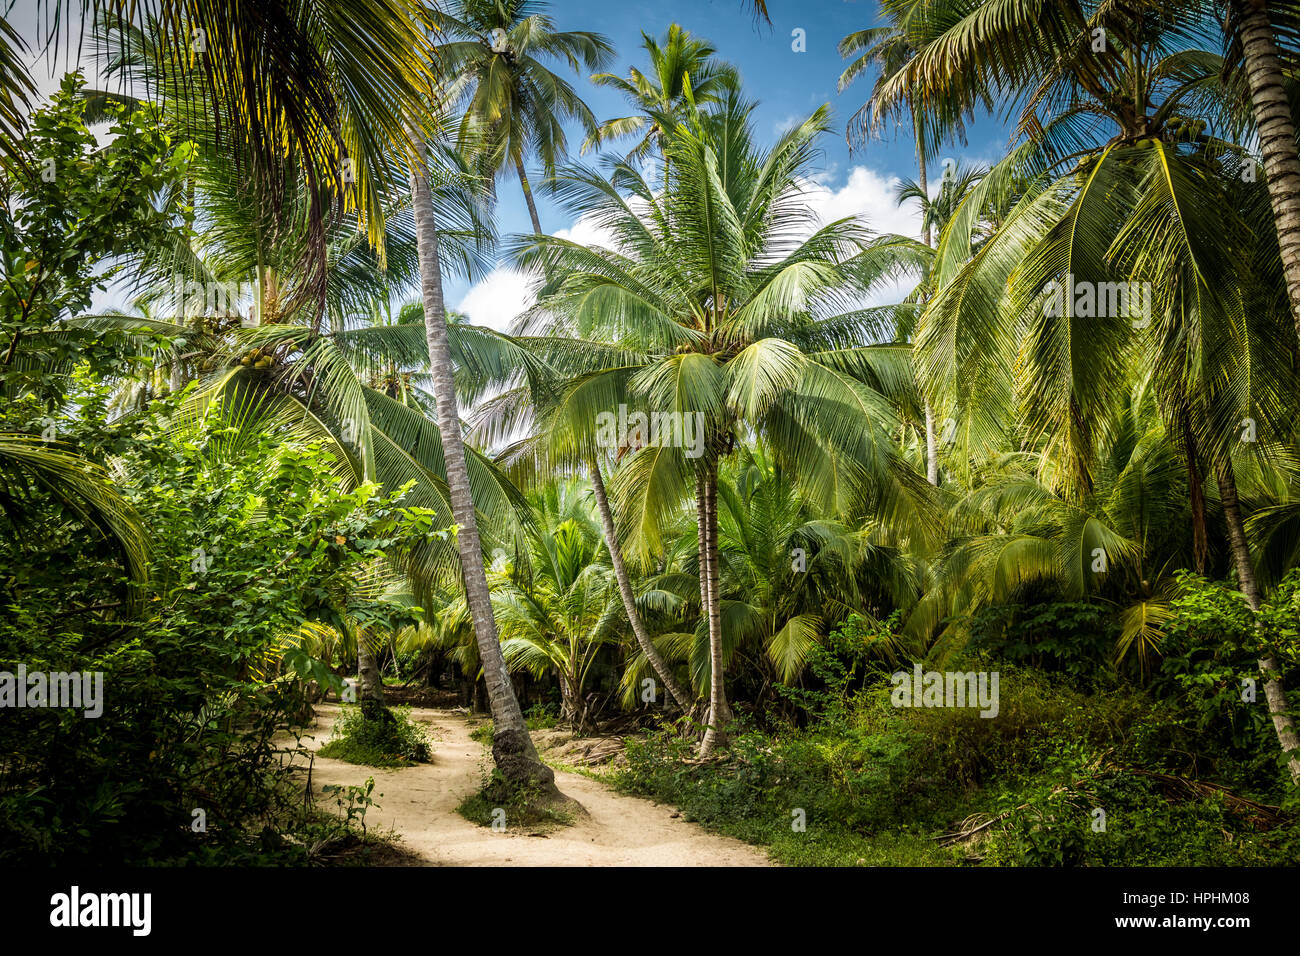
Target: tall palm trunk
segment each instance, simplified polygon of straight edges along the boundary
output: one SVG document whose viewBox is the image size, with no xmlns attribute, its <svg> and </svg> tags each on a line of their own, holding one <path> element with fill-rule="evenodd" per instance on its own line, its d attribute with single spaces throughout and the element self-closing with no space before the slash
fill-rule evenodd
<svg viewBox="0 0 1300 956">
<path fill-rule="evenodd" d="M 531 187 L 521 158 L 517 157 L 515 161 L 517 173 L 520 179 L 522 189 L 527 205 L 535 234 L 542 235 L 542 230 Z"/>
<path fill-rule="evenodd" d="M 359 701 L 363 714 L 369 717 L 377 716 L 377 712 L 384 710 L 385 704 L 382 680 L 373 644 L 363 629 L 357 628 L 356 639 L 358 666 Z"/>
<path fill-rule="evenodd" d="M 707 632 L 710 601 L 708 566 L 709 562 L 707 543 L 707 497 L 704 466 L 702 464 L 696 472 L 697 547 L 700 594 L 700 615 Z M 706 699 L 692 713 L 693 720 L 708 724 L 710 702 Z"/>
<path fill-rule="evenodd" d="M 655 672 L 663 683 L 672 699 L 683 712 L 689 711 L 690 699 L 675 678 L 649 637 L 635 604 L 635 598 L 617 540 L 615 527 L 598 463 L 594 455 L 588 457 L 588 469 L 602 524 L 602 529 L 622 600 L 637 642 Z"/>
<path fill-rule="evenodd" d="M 1208 530 L 1202 477 L 1199 468 L 1199 452 L 1197 443 L 1191 429 L 1188 416 L 1184 413 L 1179 416 L 1183 437 L 1186 469 L 1188 473 L 1193 537 L 1193 550 L 1194 566 L 1197 574 L 1204 574 L 1208 552 Z"/>
<path fill-rule="evenodd" d="M 1216 463 L 1215 467 L 1232 552 L 1242 592 L 1253 611 L 1259 612 L 1261 604 L 1259 589 L 1249 555 L 1231 462 L 1225 459 Z M 1294 782 L 1300 783 L 1300 751 L 1293 723 L 1288 713 L 1285 691 L 1274 654 L 1268 649 L 1258 663 L 1265 680 L 1264 687 L 1266 701 L 1282 751 L 1288 755 L 1287 763 Z"/>
<path fill-rule="evenodd" d="M 708 464 L 704 477 L 704 509 L 705 527 L 702 566 L 707 579 L 708 597 L 707 613 L 708 617 L 710 656 L 710 700 L 708 724 L 700 749 L 700 756 L 708 756 L 725 738 L 725 728 L 732 722 L 732 715 L 725 693 L 725 681 L 721 632 L 720 594 L 717 521 L 717 459 Z"/>
<path fill-rule="evenodd" d="M 459 529 L 457 540 L 468 606 L 470 610 L 493 719 L 493 754 L 496 767 L 509 786 L 533 785 L 555 792 L 554 773 L 539 760 L 507 673 L 495 625 L 470 486 L 453 379 L 453 365 L 448 342 L 445 305 L 438 254 L 438 236 L 426 165 L 426 151 L 421 134 L 412 130 L 417 162 L 410 173 L 430 368 L 436 401 L 452 510 Z"/>
<path fill-rule="evenodd" d="M 936 487 L 939 483 L 939 477 L 937 455 L 937 441 L 935 429 L 935 419 L 932 407 L 927 399 L 925 403 L 926 453 L 927 481 Z"/>
<path fill-rule="evenodd" d="M 937 442 L 935 430 L 935 415 L 927 397 L 924 404 L 926 439 L 926 470 L 928 482 L 936 487 L 939 483 L 937 452 Z M 918 184 L 923 196 L 928 197 L 928 181 L 925 152 L 922 137 L 920 121 L 914 110 L 912 112 L 918 164 Z M 931 227 L 928 218 L 924 218 L 923 241 L 928 248 L 932 245 Z"/>
<path fill-rule="evenodd" d="M 1260 140 L 1264 167 L 1275 219 L 1293 321 L 1300 338 L 1300 156 L 1297 152 L 1297 131 L 1283 84 L 1283 71 L 1265 0 L 1232 0 Z"/>
</svg>

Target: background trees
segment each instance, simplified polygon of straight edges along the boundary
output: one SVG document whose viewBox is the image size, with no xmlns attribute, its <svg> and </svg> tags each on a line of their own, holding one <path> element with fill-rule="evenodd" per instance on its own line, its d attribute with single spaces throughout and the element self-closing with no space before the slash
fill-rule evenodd
<svg viewBox="0 0 1300 956">
<path fill-rule="evenodd" d="M 710 42 L 676 25 L 644 39 L 645 67 L 591 78 L 624 94 L 631 114 L 600 123 L 554 62 L 580 73 L 606 68 L 613 51 L 597 33 L 561 30 L 543 4 L 463 2 L 439 10 L 284 2 L 251 12 L 158 2 L 139 15 L 105 4 L 94 30 L 117 89 L 84 91 L 75 78 L 24 124 L 18 110 L 31 88 L 1 43 L 0 150 L 4 151 L 0 512 L 12 532 L 5 571 L 21 601 L 3 612 L 9 654 L 55 651 L 88 663 L 165 631 L 169 669 L 186 646 L 174 630 L 208 613 L 197 660 L 241 648 L 214 694 L 296 689 L 356 662 L 377 701 L 386 664 L 430 646 L 487 690 L 503 791 L 553 784 L 530 739 L 516 684 L 529 683 L 564 722 L 592 731 L 616 701 L 634 720 L 676 719 L 705 755 L 725 760 L 728 728 L 826 720 L 842 741 L 853 736 L 848 711 L 898 663 L 941 666 L 991 660 L 1177 702 L 1221 624 L 1215 687 L 1259 679 L 1266 706 L 1199 714 L 1212 729 L 1229 713 L 1234 761 L 1270 719 L 1284 759 L 1297 763 L 1285 681 L 1297 668 L 1290 612 L 1300 454 L 1286 182 L 1295 147 L 1290 15 L 1233 3 L 1226 34 L 1204 4 L 885 3 L 885 23 L 845 38 L 854 60 L 840 79 L 873 83 L 855 130 L 907 114 L 920 174 L 897 191 L 921 212 L 923 239 L 873 233 L 869 221 L 817 218 L 806 196 L 832 123 L 824 106 L 767 142 L 738 76 Z M 482 274 L 497 263 L 493 181 L 507 167 L 520 176 L 534 233 L 506 241 L 502 260 L 531 273 L 539 298 L 508 334 L 448 314 L 446 276 Z M 1012 144 L 993 168 L 955 163 L 932 185 L 926 159 L 991 107 L 1013 117 Z M 32 578 L 18 567 L 18 546 L 48 534 L 62 556 L 81 543 L 73 627 L 50 598 L 49 566 Z M 591 246 L 542 234 L 527 167 L 563 209 L 603 236 Z M 96 268 L 114 259 L 134 276 L 130 310 L 90 315 Z M 271 568 L 268 589 L 182 567 L 195 548 Z M 600 431 L 620 411 L 674 416 L 678 437 Z M 565 165 L 567 135 L 620 155 Z M 873 304 L 883 280 L 915 277 L 901 303 Z M 200 710 L 213 701 L 181 668 L 165 671 Z M 199 50 L 211 29 L 228 29 L 236 52 Z M 101 149 L 86 125 L 104 119 L 118 135 Z M 170 604 L 157 619 L 133 606 L 141 595 Z M 241 606 L 204 590 L 219 578 Z M 1231 614 L 1221 583 L 1242 595 Z M 642 696 L 647 676 L 669 692 Z"/>
<path fill-rule="evenodd" d="M 463 104 L 462 142 L 482 141 L 472 147 L 493 176 L 508 166 L 518 175 L 535 233 L 543 232 L 525 167 L 530 157 L 540 161 L 544 177 L 550 177 L 568 148 L 564 121 L 577 119 L 590 135 L 596 128 L 595 117 L 570 84 L 543 65 L 542 58 L 563 58 L 575 72 L 582 68 L 595 71 L 608 62 L 613 52 L 606 39 L 588 31 L 557 31 L 543 5 L 525 0 L 458 0 L 436 14 L 436 27 L 446 40 L 438 44 L 436 52 L 450 99 Z"/>
</svg>

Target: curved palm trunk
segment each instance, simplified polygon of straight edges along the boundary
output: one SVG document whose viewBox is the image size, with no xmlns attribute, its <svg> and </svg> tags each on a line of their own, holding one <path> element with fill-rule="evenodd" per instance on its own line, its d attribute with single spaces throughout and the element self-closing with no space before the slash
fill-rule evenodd
<svg viewBox="0 0 1300 956">
<path fill-rule="evenodd" d="M 1215 466 L 1229 537 L 1229 541 L 1244 596 L 1253 611 L 1258 612 L 1262 603 L 1247 545 L 1234 476 L 1230 461 L 1220 461 Z M 1292 720 L 1288 712 L 1284 686 L 1273 653 L 1269 650 L 1259 662 L 1260 669 L 1265 678 L 1264 689 L 1266 701 L 1282 751 L 1288 755 L 1287 764 L 1294 782 L 1300 783 L 1300 747 Z"/>
<path fill-rule="evenodd" d="M 1300 338 L 1300 156 L 1297 152 L 1297 132 L 1283 84 L 1283 71 L 1264 0 L 1232 0 L 1239 23 L 1239 34 L 1261 147 L 1263 163 L 1275 219 L 1293 321 Z"/>
<path fill-rule="evenodd" d="M 429 357 L 453 515 L 459 527 L 457 540 L 467 598 L 494 722 L 493 755 L 498 770 L 510 786 L 533 785 L 554 792 L 554 773 L 539 760 L 508 676 L 495 625 L 483 562 L 474 504 L 471 492 L 453 379 L 453 366 L 448 342 L 445 307 L 438 255 L 437 230 L 425 166 L 425 147 L 420 133 L 412 132 L 418 163 L 410 173 Z"/>
<path fill-rule="evenodd" d="M 635 598 L 618 543 L 614 524 L 599 466 L 594 456 L 588 456 L 588 469 L 600 516 L 604 535 L 622 600 L 637 642 L 672 699 L 684 713 L 690 709 L 690 699 L 674 677 L 671 670 L 653 644 L 645 628 L 635 604 Z"/>
<path fill-rule="evenodd" d="M 713 460 L 707 467 L 703 482 L 705 504 L 704 509 L 705 526 L 702 565 L 707 580 L 708 600 L 707 605 L 710 651 L 710 700 L 708 724 L 700 749 L 700 756 L 709 756 L 725 739 L 725 728 L 732 722 L 732 714 L 725 693 L 725 681 L 721 632 L 716 492 L 717 484 L 717 463 Z"/>
<path fill-rule="evenodd" d="M 542 235 L 542 229 L 533 196 L 531 187 L 521 159 L 516 158 L 516 169 L 520 179 L 522 189 L 527 205 L 535 234 Z"/>
</svg>

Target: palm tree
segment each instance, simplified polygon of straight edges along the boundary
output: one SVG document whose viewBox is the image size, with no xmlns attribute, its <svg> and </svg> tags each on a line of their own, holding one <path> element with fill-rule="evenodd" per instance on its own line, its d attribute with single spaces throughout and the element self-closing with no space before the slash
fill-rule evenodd
<svg viewBox="0 0 1300 956">
<path fill-rule="evenodd" d="M 1122 395 L 1112 385 L 1138 364 L 1154 370 L 1160 404 L 1182 445 L 1195 486 L 1200 456 L 1208 456 L 1215 474 L 1239 584 L 1253 607 L 1259 603 L 1234 474 L 1235 422 L 1259 416 L 1273 435 L 1285 433 L 1284 409 L 1295 393 L 1278 330 L 1279 314 L 1263 281 L 1277 248 L 1249 219 L 1258 213 L 1236 147 L 1205 132 L 1226 124 L 1231 104 L 1213 94 L 1214 58 L 1190 43 L 1211 38 L 1163 10 L 1146 16 L 1108 7 L 1092 21 L 1074 4 L 1049 4 L 1036 12 L 993 19 L 982 5 L 922 50 L 881 95 L 893 102 L 919 88 L 946 108 L 972 108 L 977 91 L 1013 75 L 1025 86 L 1016 135 L 1024 140 L 976 187 L 953 218 L 936 259 L 942 288 L 923 319 L 918 345 L 923 377 L 932 389 L 947 392 L 972 420 L 989 424 L 986 443 L 997 443 L 1012 402 L 1019 403 L 1030 442 L 1045 441 L 1057 485 L 1076 504 L 1094 494 L 1096 449 Z M 1098 290 L 1132 282 L 1150 294 L 1144 308 L 1109 308 L 1104 315 L 1048 306 L 1048 297 L 1078 283 Z M 1269 705 L 1284 752 L 1297 748 L 1272 656 L 1261 659 Z M 969 257 L 973 225 L 992 198 L 1020 194 L 997 234 Z M 1018 377 L 1002 370 L 1014 353 Z M 1291 756 L 1292 773 L 1300 776 L 1300 759 Z"/>
<path fill-rule="evenodd" d="M 858 57 L 841 73 L 837 89 L 842 92 L 870 68 L 874 67 L 879 71 L 873 93 L 851 118 L 846 129 L 846 138 L 850 144 L 863 143 L 878 133 L 886 121 L 905 111 L 910 120 L 917 161 L 917 194 L 924 204 L 929 200 L 927 169 L 928 162 L 925 112 L 919 109 L 914 96 L 908 95 L 898 109 L 880 97 L 881 89 L 904 68 L 916 53 L 917 20 L 923 20 L 916 2 L 894 2 L 884 7 L 890 25 L 857 31 L 845 37 L 838 46 L 842 57 Z M 926 461 L 927 478 L 933 486 L 939 483 L 938 454 L 934 412 L 927 400 L 925 407 Z M 932 219 L 923 214 L 922 237 L 926 247 L 932 244 Z"/>
<path fill-rule="evenodd" d="M 654 151 L 663 159 L 668 134 L 691 110 L 719 102 L 724 89 L 738 84 L 738 77 L 733 67 L 716 59 L 714 46 L 674 23 L 662 42 L 643 32 L 643 47 L 648 55 L 649 69 L 645 73 L 633 66 L 626 78 L 607 73 L 592 76 L 593 83 L 615 89 L 637 108 L 638 113 L 602 122 L 588 137 L 581 148 L 583 153 L 610 141 L 633 136 L 641 137 L 625 158 L 644 161 Z"/>
<path fill-rule="evenodd" d="M 598 416 L 626 404 L 639 411 L 683 416 L 679 441 L 633 440 L 612 488 L 616 511 L 628 518 L 633 542 L 645 552 L 662 544 L 664 522 L 693 491 L 698 519 L 701 602 L 709 632 L 710 717 L 700 751 L 709 755 L 721 740 L 730 712 L 725 691 L 718 535 L 718 466 L 748 429 L 767 435 L 776 455 L 823 506 L 848 499 L 871 500 L 906 524 L 918 525 L 919 487 L 888 438 L 894 412 L 877 388 L 898 377 L 907 349 L 870 345 L 846 349 L 826 348 L 828 337 L 861 331 L 862 316 L 829 314 L 861 291 L 851 264 L 866 239 L 860 227 L 846 219 L 818 227 L 798 193 L 819 136 L 829 128 L 824 106 L 764 153 L 753 144 L 749 105 L 731 90 L 717 112 L 676 126 L 667 145 L 672 171 L 666 188 L 658 192 L 628 163 L 613 163 L 609 180 L 585 166 L 568 167 L 557 178 L 557 193 L 568 205 L 594 214 L 618 236 L 619 252 L 541 236 L 518 240 L 517 260 L 553 277 L 530 320 L 563 336 L 596 342 L 563 396 L 557 417 L 580 443 L 599 444 Z M 687 423 L 698 423 L 698 442 L 686 441 Z"/>
<path fill-rule="evenodd" d="M 35 87 L 23 61 L 26 44 L 4 17 L 0 17 L 0 163 L 18 158 L 23 151 L 22 138 L 23 117 Z"/>
<path fill-rule="evenodd" d="M 589 675 L 603 648 L 620 643 L 617 625 L 619 606 L 611 566 L 601 553 L 601 533 L 577 495 L 578 489 L 572 483 L 552 485 L 535 499 L 538 520 L 531 530 L 528 569 L 516 568 L 504 561 L 492 574 L 494 613 L 500 625 L 503 653 L 510 669 L 525 669 L 537 676 L 553 671 L 559 679 L 561 695 L 561 718 L 580 731 L 588 728 L 593 714 L 585 692 Z"/>
<path fill-rule="evenodd" d="M 438 229 L 431 188 L 427 146 L 412 129 L 416 149 L 410 179 L 419 254 L 427 349 L 437 408 L 438 429 L 441 434 L 451 508 L 458 527 L 457 540 L 466 599 L 473 621 L 474 631 L 493 716 L 493 757 L 507 788 L 537 787 L 555 794 L 554 773 L 538 757 L 508 675 L 494 619 L 460 421 L 441 272 Z"/>
<path fill-rule="evenodd" d="M 614 351 L 599 343 L 563 341 L 545 337 L 505 336 L 479 343 L 473 365 L 482 373 L 477 383 L 481 393 L 496 389 L 496 394 L 482 401 L 474 412 L 471 436 L 487 447 L 507 443 L 496 457 L 520 485 L 549 485 L 556 475 L 585 473 L 590 481 L 603 536 L 624 608 L 640 650 L 677 707 L 684 713 L 692 711 L 692 699 L 662 657 L 646 628 L 626 563 L 604 481 L 601 459 L 606 457 L 600 447 L 584 442 L 567 429 L 558 400 L 573 372 L 585 369 L 594 351 Z"/>
<path fill-rule="evenodd" d="M 882 543 L 887 533 L 876 520 L 828 517 L 811 507 L 792 478 L 768 460 L 767 450 L 760 443 L 738 456 L 733 478 L 719 481 L 719 548 L 726 619 L 731 623 L 732 641 L 738 651 L 755 644 L 776 681 L 791 683 L 803 669 L 810 650 L 824 638 L 831 627 L 855 612 L 869 617 L 880 607 L 909 606 L 919 595 L 914 564 L 900 549 Z"/>
<path fill-rule="evenodd" d="M 148 579 L 148 534 L 135 510 L 116 489 L 106 469 L 80 455 L 63 443 L 45 441 L 41 436 L 6 431 L 0 434 L 0 517 L 15 540 L 36 542 L 29 506 L 36 491 L 51 496 L 70 512 L 79 518 L 88 531 L 114 542 L 131 580 L 140 584 Z"/>
<path fill-rule="evenodd" d="M 563 125 L 566 120 L 578 120 L 589 133 L 596 128 L 594 115 L 568 82 L 544 66 L 545 57 L 563 58 L 575 72 L 581 67 L 596 71 L 612 57 L 613 49 L 602 35 L 582 31 L 558 32 L 539 0 L 455 0 L 434 14 L 438 31 L 449 39 L 438 44 L 436 53 L 451 99 L 467 106 L 462 132 L 475 132 L 485 139 L 485 167 L 495 174 L 509 164 L 519 177 L 535 233 L 543 232 L 525 167 L 530 156 L 540 160 L 545 177 L 549 178 L 568 147 Z"/>
<path fill-rule="evenodd" d="M 88 25 L 114 36 L 105 54 L 111 64 L 147 69 L 148 81 L 142 88 L 124 84 L 119 93 L 142 96 L 149 87 L 160 97 L 190 104 L 180 115 L 185 130 L 194 122 L 213 132 L 220 146 L 229 151 L 262 208 L 282 212 L 289 185 L 300 179 L 306 197 L 303 207 L 302 277 L 294 298 L 322 302 L 326 291 L 328 227 L 351 215 L 360 221 L 382 260 L 386 207 L 402 184 L 401 171 L 390 155 L 405 152 L 408 126 L 425 124 L 421 95 L 435 80 L 428 8 L 418 0 L 349 0 L 324 5 L 306 0 L 272 0 L 252 5 L 233 5 L 217 0 L 99 0 L 81 5 L 57 0 L 49 5 L 60 13 L 44 43 L 52 51 L 72 48 L 68 35 Z M 66 15 L 76 8 L 82 19 Z"/>
<path fill-rule="evenodd" d="M 1268 5 L 1264 0 L 1227 0 L 1227 35 L 1239 46 L 1243 70 L 1247 81 L 1262 153 L 1262 162 L 1268 183 L 1291 311 L 1298 340 L 1300 336 L 1300 157 L 1297 153 L 1297 125 L 1287 87 L 1283 53 L 1274 35 L 1274 29 L 1290 37 L 1293 46 L 1300 33 L 1300 22 L 1291 11 Z M 1289 62 L 1294 76 L 1295 56 L 1292 52 Z"/>
</svg>

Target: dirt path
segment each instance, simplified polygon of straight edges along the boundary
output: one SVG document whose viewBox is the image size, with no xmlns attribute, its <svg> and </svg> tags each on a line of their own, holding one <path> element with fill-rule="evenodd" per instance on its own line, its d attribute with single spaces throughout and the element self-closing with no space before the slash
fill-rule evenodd
<svg viewBox="0 0 1300 956">
<path fill-rule="evenodd" d="M 470 823 L 454 809 L 481 784 L 486 748 L 470 738 L 468 721 L 451 711 L 413 707 L 411 717 L 431 728 L 433 763 L 393 770 L 364 767 L 316 756 L 311 779 L 318 794 L 324 784 L 362 784 L 369 775 L 375 778 L 376 805 L 367 814 L 367 824 L 399 832 L 406 848 L 419 854 L 431 865 L 482 866 L 771 866 L 763 851 L 730 838 L 714 835 L 676 816 L 673 808 L 617 793 L 600 782 L 581 775 L 557 771 L 556 780 L 561 791 L 579 801 L 591 816 L 542 836 L 496 831 Z M 317 725 L 302 742 L 314 750 L 328 740 L 338 706 L 319 705 Z"/>
</svg>

